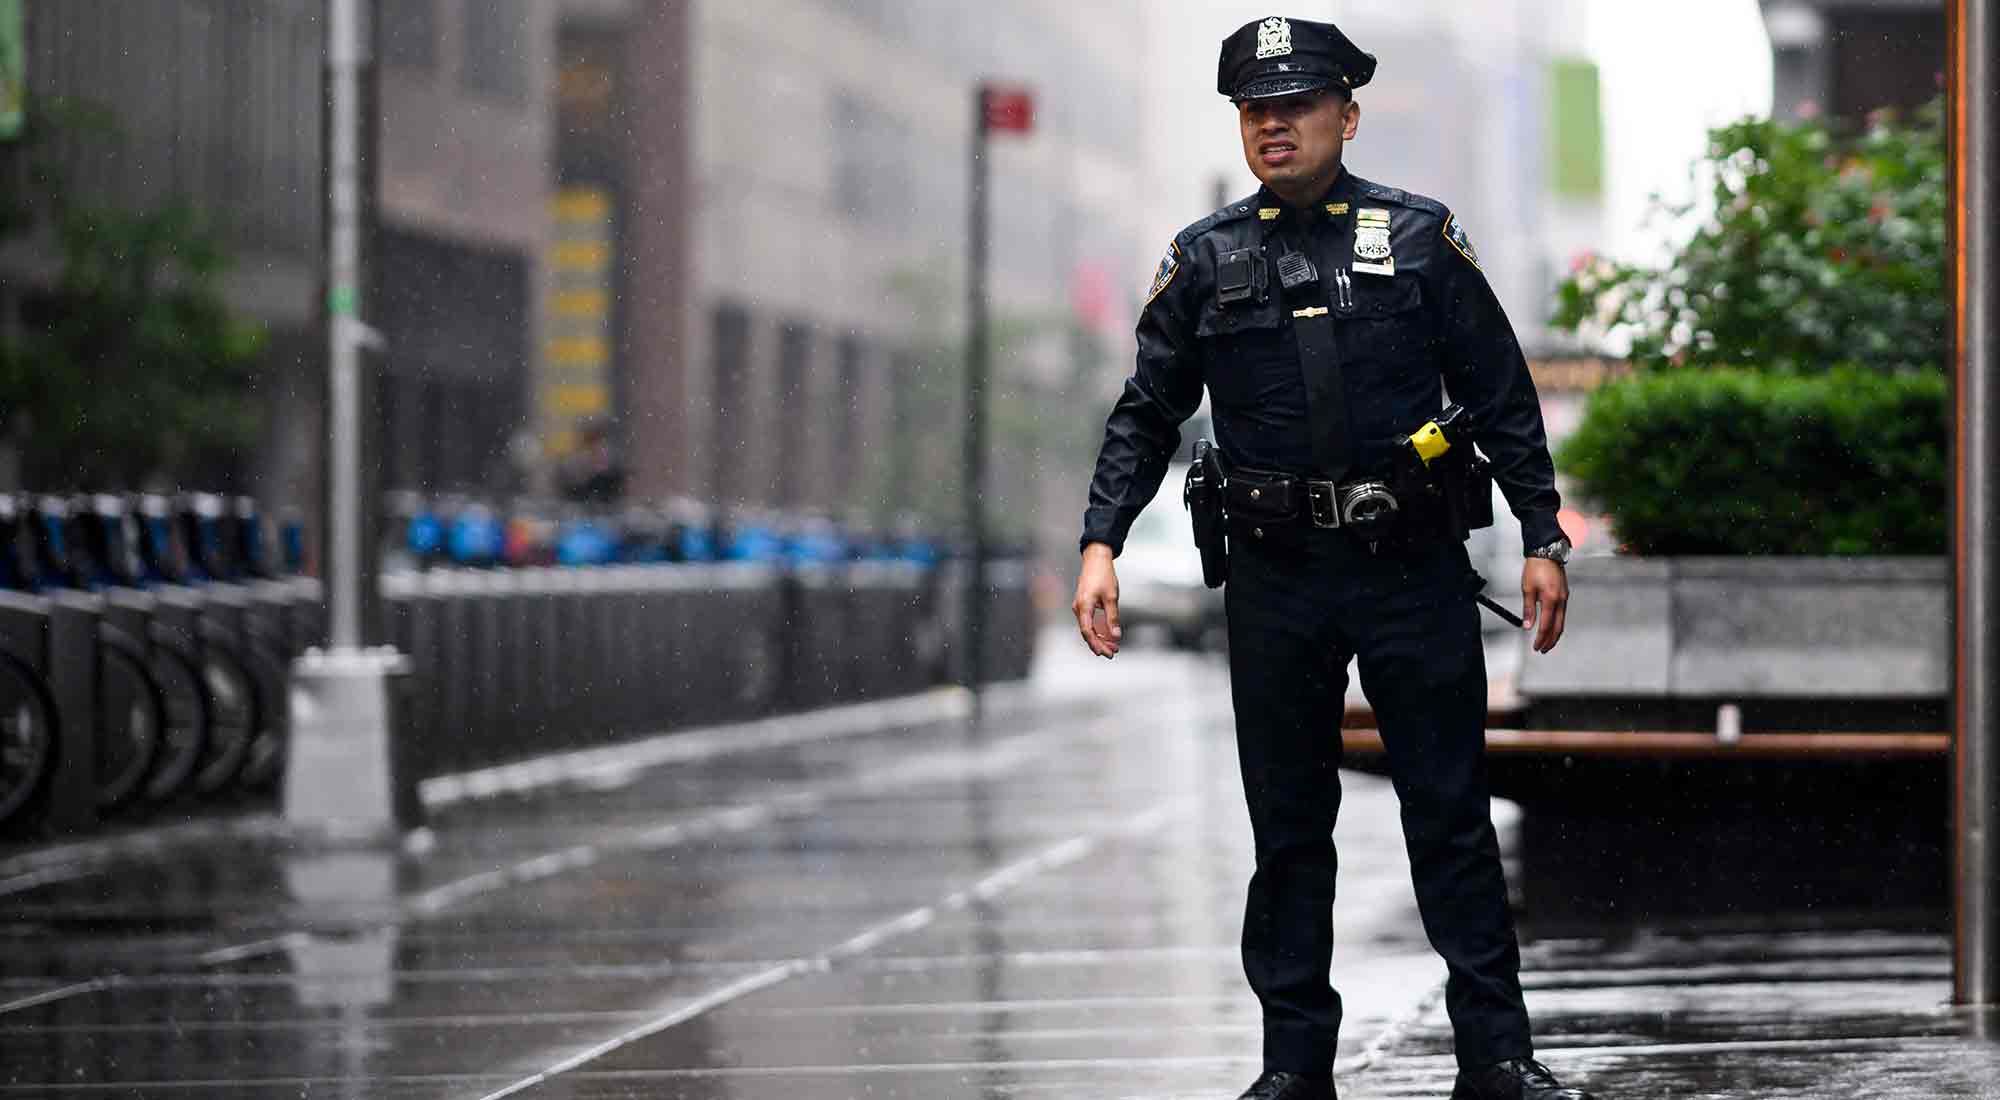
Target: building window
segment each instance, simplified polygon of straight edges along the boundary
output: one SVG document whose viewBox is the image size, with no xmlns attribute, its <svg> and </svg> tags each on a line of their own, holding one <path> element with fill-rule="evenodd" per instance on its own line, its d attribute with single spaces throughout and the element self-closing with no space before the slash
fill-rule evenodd
<svg viewBox="0 0 2000 1100">
<path fill-rule="evenodd" d="M 437 65 L 438 23 L 437 0 L 396 0 L 377 7 L 378 16 L 381 20 L 380 37 L 383 59 L 387 65 L 429 70 Z"/>
<path fill-rule="evenodd" d="M 921 362 L 915 354 L 899 350 L 891 356 L 889 383 L 888 478 L 883 488 L 890 506 L 898 512 L 914 507 L 914 484 L 911 474 L 919 459 L 919 411 Z"/>
<path fill-rule="evenodd" d="M 914 144 L 908 127 L 900 120 L 878 109 L 859 96 L 842 93 L 833 97 L 831 104 L 835 156 L 832 201 L 837 211 L 858 222 L 885 228 L 905 227 L 910 220 L 910 150 Z"/>
<path fill-rule="evenodd" d="M 464 46 L 461 67 L 461 82 L 468 91 L 491 98 L 517 104 L 527 99 L 528 69 L 527 57 L 528 11 L 526 0 L 466 0 L 464 7 Z"/>
<path fill-rule="evenodd" d="M 746 378 L 748 372 L 749 316 L 741 306 L 726 303 L 716 306 L 713 318 L 713 397 L 711 404 L 713 430 L 711 447 L 712 473 L 711 485 L 716 503 L 726 506 L 738 502 L 744 451 Z"/>
<path fill-rule="evenodd" d="M 811 331 L 803 324 L 789 323 L 783 326 L 780 337 L 777 405 L 780 428 L 777 444 L 779 503 L 789 507 L 802 506 L 810 472 L 808 450 L 813 430 L 809 407 L 808 376 L 811 342 Z"/>
<path fill-rule="evenodd" d="M 833 463 L 837 500 L 852 505 L 857 473 L 866 461 L 861 414 L 864 398 L 863 362 L 865 352 L 860 340 L 852 335 L 841 338 L 837 347 L 837 412 L 838 436 L 834 442 Z"/>
</svg>

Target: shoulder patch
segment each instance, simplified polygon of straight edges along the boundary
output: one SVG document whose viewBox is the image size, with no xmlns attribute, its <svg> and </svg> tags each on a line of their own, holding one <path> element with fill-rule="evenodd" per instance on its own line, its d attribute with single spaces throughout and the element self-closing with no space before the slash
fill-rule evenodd
<svg viewBox="0 0 2000 1100">
<path fill-rule="evenodd" d="M 1463 226 L 1454 214 L 1448 217 L 1443 230 L 1443 235 L 1461 255 L 1477 269 L 1483 270 L 1475 248 Z"/>
<path fill-rule="evenodd" d="M 1178 242 L 1170 247 L 1170 251 L 1162 260 L 1146 299 L 1147 306 L 1173 282 L 1180 269 L 1179 246 Z"/>
</svg>

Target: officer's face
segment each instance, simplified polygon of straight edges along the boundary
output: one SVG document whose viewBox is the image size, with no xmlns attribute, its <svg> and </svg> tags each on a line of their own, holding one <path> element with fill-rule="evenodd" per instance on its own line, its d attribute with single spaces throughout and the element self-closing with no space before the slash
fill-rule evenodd
<svg viewBox="0 0 2000 1100">
<path fill-rule="evenodd" d="M 1325 90 L 1275 98 L 1246 100 L 1239 104 L 1239 118 L 1245 158 L 1254 175 L 1282 197 L 1304 201 L 1315 199 L 1331 183 L 1339 166 L 1345 142 L 1353 138 L 1358 130 L 1359 108 L 1351 99 Z"/>
</svg>

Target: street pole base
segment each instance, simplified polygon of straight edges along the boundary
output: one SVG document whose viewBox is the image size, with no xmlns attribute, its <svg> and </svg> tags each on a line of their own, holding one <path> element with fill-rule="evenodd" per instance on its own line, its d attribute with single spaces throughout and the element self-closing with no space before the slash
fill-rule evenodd
<svg viewBox="0 0 2000 1100">
<path fill-rule="evenodd" d="M 392 648 L 311 650 L 294 662 L 290 699 L 291 733 L 283 795 L 283 815 L 288 827 L 339 841 L 395 844 L 416 821 L 415 776 L 401 774 L 397 748 L 398 680 L 409 673 L 409 661 Z"/>
</svg>

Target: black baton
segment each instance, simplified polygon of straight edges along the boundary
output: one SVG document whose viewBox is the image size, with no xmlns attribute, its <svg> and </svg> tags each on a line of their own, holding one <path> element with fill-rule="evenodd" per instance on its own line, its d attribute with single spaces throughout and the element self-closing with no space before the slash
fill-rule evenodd
<svg viewBox="0 0 2000 1100">
<path fill-rule="evenodd" d="M 1473 589 L 1476 601 L 1517 629 L 1525 627 L 1524 620 L 1486 595 L 1483 590 L 1487 585 L 1486 579 L 1475 570 L 1471 576 L 1476 583 Z"/>
<path fill-rule="evenodd" d="M 1476 598 L 1478 602 L 1497 615 L 1515 628 L 1519 629 L 1525 626 L 1524 620 L 1481 592 Z"/>
</svg>

